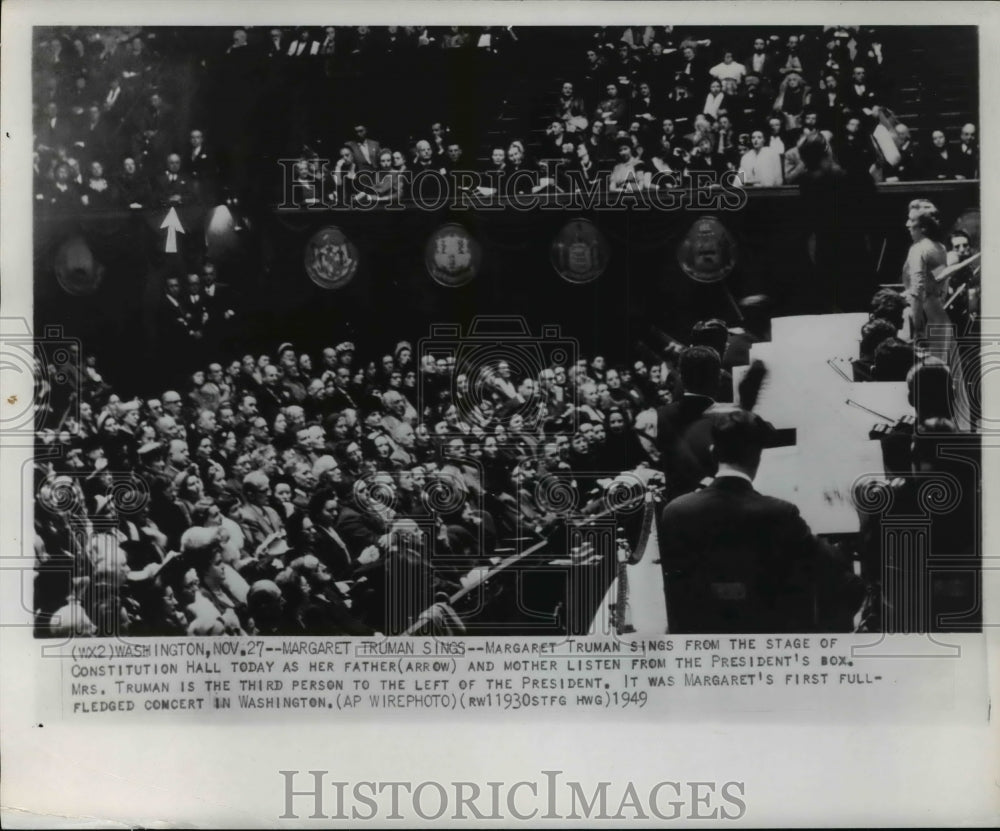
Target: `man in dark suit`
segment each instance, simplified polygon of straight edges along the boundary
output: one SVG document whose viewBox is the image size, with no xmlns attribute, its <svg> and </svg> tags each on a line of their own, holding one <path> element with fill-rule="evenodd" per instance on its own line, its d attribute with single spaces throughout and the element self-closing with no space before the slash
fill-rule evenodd
<svg viewBox="0 0 1000 831">
<path fill-rule="evenodd" d="M 176 276 L 169 276 L 165 282 L 165 290 L 160 302 L 157 314 L 157 328 L 160 341 L 161 351 L 166 360 L 176 360 L 182 363 L 187 361 L 196 339 L 191 328 L 179 280 Z"/>
<path fill-rule="evenodd" d="M 213 202 L 212 193 L 217 175 L 217 168 L 214 154 L 210 154 L 205 144 L 203 130 L 195 128 L 189 133 L 190 149 L 184 164 L 184 170 L 193 182 L 195 186 L 202 190 L 203 201 Z"/>
<path fill-rule="evenodd" d="M 778 70 L 778 62 L 771 51 L 767 49 L 767 44 L 764 38 L 759 37 L 754 40 L 753 49 L 749 58 L 746 62 L 746 67 L 749 73 L 755 74 L 761 78 L 770 81 L 774 78 Z"/>
<path fill-rule="evenodd" d="M 876 118 L 873 107 L 878 105 L 878 95 L 869 82 L 867 76 L 867 70 L 862 66 L 855 66 L 852 71 L 852 78 L 844 93 L 845 111 L 863 120 L 867 119 L 872 120 Z"/>
<path fill-rule="evenodd" d="M 189 204 L 195 200 L 195 191 L 189 180 L 181 171 L 181 157 L 175 153 L 171 153 L 167 158 L 167 168 L 165 172 L 158 175 L 154 182 L 154 191 L 161 205 L 165 207 L 178 207 Z"/>
<path fill-rule="evenodd" d="M 665 475 L 668 495 L 675 497 L 694 490 L 704 477 L 714 474 L 715 464 L 711 454 L 711 425 L 721 378 L 721 359 L 716 349 L 706 346 L 690 346 L 681 354 L 679 370 L 683 392 L 674 401 L 658 408 L 654 439 L 659 455 L 660 465 Z"/>
<path fill-rule="evenodd" d="M 284 42 L 284 32 L 279 28 L 276 27 L 269 30 L 268 39 L 265 49 L 265 53 L 268 58 L 277 61 L 285 57 L 288 47 Z"/>
<path fill-rule="evenodd" d="M 818 591 L 832 592 L 841 605 L 860 604 L 859 582 L 849 571 L 837 571 L 828 565 L 831 559 L 792 503 L 759 494 L 752 485 L 772 427 L 746 410 L 735 410 L 718 419 L 712 431 L 713 457 L 718 465 L 716 477 L 708 487 L 670 502 L 662 512 L 658 529 L 669 629 L 670 633 L 768 633 L 816 631 Z"/>
<path fill-rule="evenodd" d="M 38 150 L 53 152 L 60 146 L 65 146 L 69 143 L 72 133 L 70 121 L 63 118 L 59 111 L 59 105 L 53 101 L 46 105 L 45 115 L 40 120 L 36 128 L 36 146 Z"/>
<path fill-rule="evenodd" d="M 743 91 L 737 95 L 730 114 L 735 117 L 736 123 L 742 131 L 750 131 L 762 123 L 766 116 L 770 113 L 773 102 L 773 96 L 767 90 L 762 82 L 762 76 L 750 71 L 745 78 Z"/>
<path fill-rule="evenodd" d="M 979 177 L 979 151 L 975 124 L 967 123 L 961 128 L 960 139 L 956 149 L 954 165 L 957 178 L 971 179 Z"/>
<path fill-rule="evenodd" d="M 116 149 L 113 139 L 113 134 L 103 119 L 100 107 L 95 104 L 88 107 L 86 121 L 78 127 L 73 136 L 74 146 L 81 149 L 83 157 L 92 161 L 96 160 L 106 162 L 112 158 Z"/>
<path fill-rule="evenodd" d="M 233 329 L 233 319 L 237 316 L 236 299 L 230 287 L 217 281 L 217 273 L 215 265 L 209 261 L 202 266 L 201 279 L 201 301 L 208 314 L 208 321 L 205 328 L 206 336 L 211 345 L 216 346 L 224 342 Z"/>
<path fill-rule="evenodd" d="M 366 126 L 359 124 L 354 127 L 356 140 L 346 142 L 346 146 L 351 150 L 357 170 L 375 170 L 377 166 L 380 146 L 378 142 L 368 138 Z"/>
<path fill-rule="evenodd" d="M 121 172 L 115 178 L 115 188 L 122 206 L 132 209 L 138 209 L 148 206 L 152 200 L 152 195 L 148 180 L 138 169 L 135 160 L 131 157 L 126 157 L 123 161 Z"/>
<path fill-rule="evenodd" d="M 187 293 L 183 300 L 184 309 L 188 320 L 188 324 L 192 331 L 199 333 L 199 338 L 203 338 L 205 330 L 209 320 L 209 314 L 202 290 L 200 276 L 194 272 L 187 276 Z"/>
</svg>

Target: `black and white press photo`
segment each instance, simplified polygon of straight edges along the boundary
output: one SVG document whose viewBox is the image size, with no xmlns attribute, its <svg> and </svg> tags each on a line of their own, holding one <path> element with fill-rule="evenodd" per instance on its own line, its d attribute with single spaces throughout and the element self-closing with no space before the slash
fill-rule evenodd
<svg viewBox="0 0 1000 831">
<path fill-rule="evenodd" d="M 34 331 L 56 326 L 65 342 L 41 347 L 43 397 L 37 422 L 34 619 L 36 635 L 478 635 L 978 631 L 981 621 L 979 142 L 976 28 L 968 26 L 312 26 L 36 27 L 32 33 Z"/>
<path fill-rule="evenodd" d="M 971 3 L 604 3 L 573 0 L 127 4 L 10 0 L 3 23 L 0 393 L 0 644 L 0 745 L 4 826 L 325 827 L 434 823 L 474 827 L 606 825 L 996 825 L 997 566 L 995 561 L 997 321 L 983 277 L 996 249 L 989 232 L 1000 27 L 991 5 Z"/>
</svg>

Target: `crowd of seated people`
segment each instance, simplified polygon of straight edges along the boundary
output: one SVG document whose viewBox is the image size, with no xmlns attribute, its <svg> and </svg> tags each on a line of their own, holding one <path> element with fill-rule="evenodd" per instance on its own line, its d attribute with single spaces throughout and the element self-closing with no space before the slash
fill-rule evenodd
<svg viewBox="0 0 1000 831">
<path fill-rule="evenodd" d="M 403 340 L 377 359 L 357 360 L 355 345 L 345 341 L 312 356 L 285 342 L 272 354 L 247 354 L 229 363 L 211 363 L 188 377 L 187 384 L 143 400 L 119 396 L 88 356 L 78 374 L 79 399 L 51 403 L 64 416 L 59 426 L 40 434 L 40 446 L 60 452 L 37 463 L 35 612 L 38 634 L 209 634 L 248 632 L 402 632 L 435 598 L 474 584 L 497 560 L 505 541 L 520 539 L 522 546 L 547 539 L 563 518 L 540 484 L 549 473 L 570 478 L 583 506 L 600 491 L 601 481 L 626 470 L 658 466 L 656 443 L 634 431 L 641 414 L 682 395 L 679 348 L 639 345 L 636 362 L 616 367 L 598 355 L 567 365 L 543 366 L 533 376 L 517 377 L 510 362 L 498 360 L 471 377 L 456 371 L 455 355 L 418 354 Z M 764 325 L 728 333 L 721 321 L 707 321 L 691 334 L 719 367 L 711 392 L 726 401 L 721 365 L 740 359 L 748 344 L 764 336 Z M 216 346 L 208 339 L 198 341 L 206 353 Z"/>
<path fill-rule="evenodd" d="M 580 62 L 551 93 L 554 102 L 543 140 L 515 134 L 486 149 L 483 135 L 469 135 L 426 113 L 421 122 L 387 124 L 384 114 L 373 132 L 392 133 L 384 144 L 368 133 L 369 112 L 350 111 L 367 78 L 419 72 L 428 53 L 485 53 L 509 76 L 525 66 L 525 39 L 509 28 L 327 27 L 322 30 L 236 29 L 227 47 L 142 29 L 80 28 L 38 31 L 34 55 L 35 193 L 38 202 L 55 210 L 133 209 L 214 201 L 252 179 L 262 145 L 246 144 L 254 123 L 280 134 L 276 144 L 302 160 L 294 173 L 299 186 L 325 187 L 349 200 L 390 199 L 403 193 L 404 172 L 472 170 L 484 175 L 530 173 L 525 188 L 565 188 L 599 179 L 618 190 L 671 181 L 655 174 L 740 171 L 750 187 L 794 182 L 803 170 L 797 150 L 813 132 L 825 134 L 839 163 L 849 174 L 883 180 L 976 178 L 979 155 L 975 124 L 967 123 L 953 140 L 937 128 L 920 148 L 905 125 L 888 121 L 895 149 L 884 154 L 871 136 L 893 102 L 887 53 L 876 31 L 839 26 L 782 36 L 761 32 L 727 44 L 665 27 L 552 31 L 548 39 L 530 41 L 533 49 L 580 51 Z M 335 77 L 343 99 L 332 126 L 323 123 L 307 81 Z M 274 90 L 286 89 L 288 111 L 257 113 Z M 211 82 L 194 83 L 200 70 L 223 91 L 211 97 Z M 485 102 L 484 112 L 496 112 L 500 102 Z M 319 158 L 329 158 L 328 170 L 319 170 Z M 357 182 L 361 170 L 374 174 Z"/>
<path fill-rule="evenodd" d="M 711 432 L 723 416 L 752 407 L 755 393 L 734 389 L 730 369 L 747 363 L 752 344 L 769 339 L 768 299 L 754 296 L 743 301 L 744 323 L 733 330 L 714 318 L 693 326 L 686 347 L 655 330 L 635 345 L 634 360 L 616 366 L 598 354 L 519 377 L 503 359 L 465 375 L 451 353 L 418 355 L 408 341 L 362 359 L 346 340 L 312 355 L 284 342 L 275 351 L 205 364 L 176 387 L 143 399 L 119 395 L 88 357 L 79 372 L 79 399 L 51 404 L 64 418 L 39 436 L 35 524 L 36 578 L 34 607 L 38 634 L 400 633 L 436 600 L 476 584 L 517 538 L 522 546 L 546 540 L 566 517 L 545 500 L 543 481 L 550 474 L 570 478 L 582 507 L 621 472 L 643 468 L 662 472 L 669 501 L 699 489 L 718 469 Z M 884 291 L 874 298 L 872 320 L 862 332 L 865 378 L 910 381 L 919 424 L 932 417 L 951 430 L 950 408 L 915 380 L 921 372 L 945 374 L 944 387 L 952 385 L 948 367 L 918 351 L 901 326 L 905 299 Z M 199 342 L 204 356 L 220 346 L 209 338 Z M 909 465 L 909 439 L 899 465 Z M 880 552 L 858 552 L 877 563 Z"/>
<path fill-rule="evenodd" d="M 88 362 L 77 409 L 41 442 L 61 447 L 59 459 L 38 463 L 36 618 L 40 635 L 55 632 L 85 634 L 357 633 L 402 631 L 439 593 L 452 594 L 494 563 L 498 541 L 522 535 L 541 541 L 559 519 L 535 486 L 548 470 L 575 475 L 584 498 L 598 473 L 626 470 L 649 460 L 630 428 L 637 411 L 669 390 L 659 366 L 611 367 L 600 357 L 541 369 L 537 377 L 515 378 L 503 360 L 475 380 L 455 375 L 454 357 L 417 356 L 404 341 L 376 361 L 355 360 L 355 346 L 345 341 L 313 357 L 283 343 L 274 355 L 246 355 L 226 366 L 213 363 L 193 375 L 187 388 L 144 400 L 123 400 Z M 393 592 L 411 593 L 387 610 Z"/>
</svg>

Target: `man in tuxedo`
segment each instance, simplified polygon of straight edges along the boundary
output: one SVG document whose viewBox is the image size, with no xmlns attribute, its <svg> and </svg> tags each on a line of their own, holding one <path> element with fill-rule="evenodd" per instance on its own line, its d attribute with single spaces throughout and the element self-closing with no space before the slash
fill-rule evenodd
<svg viewBox="0 0 1000 831">
<path fill-rule="evenodd" d="M 180 280 L 173 275 L 165 280 L 165 289 L 158 312 L 158 333 L 162 354 L 166 360 L 186 362 L 197 339 L 190 324 L 184 297 L 182 295 Z"/>
<path fill-rule="evenodd" d="M 346 146 L 351 150 L 357 170 L 376 170 L 380 148 L 378 141 L 368 138 L 366 125 L 359 124 L 354 127 L 355 135 L 355 140 L 346 142 Z"/>
<path fill-rule="evenodd" d="M 233 327 L 233 321 L 237 314 L 235 298 L 230 287 L 217 281 L 217 270 L 213 263 L 207 262 L 202 266 L 201 277 L 201 301 L 208 314 L 208 320 L 205 331 L 211 346 L 216 347 L 223 342 Z"/>
<path fill-rule="evenodd" d="M 898 164 L 886 170 L 886 181 L 916 181 L 924 178 L 923 164 L 924 160 L 920 148 L 912 138 L 909 129 L 905 124 L 897 124 L 895 128 L 897 145 L 899 150 L 900 160 Z"/>
<path fill-rule="evenodd" d="M 761 78 L 771 80 L 777 72 L 777 68 L 775 59 L 771 53 L 767 50 L 765 38 L 759 37 L 754 40 L 752 53 L 746 65 L 747 71 L 755 74 Z"/>
<path fill-rule="evenodd" d="M 673 633 L 772 633 L 817 631 L 816 607 L 819 593 L 840 608 L 860 605 L 861 591 L 852 573 L 836 566 L 793 504 L 757 493 L 752 484 L 773 428 L 748 411 L 735 410 L 718 419 L 712 430 L 712 456 L 719 469 L 711 485 L 673 500 L 662 510 L 658 530 L 669 631 Z"/>
<path fill-rule="evenodd" d="M 875 161 L 875 153 L 868 136 L 861 131 L 861 121 L 858 116 L 852 115 L 847 118 L 843 132 L 832 144 L 837 160 L 846 173 L 848 182 L 853 188 L 864 191 L 874 188 L 871 169 Z"/>
<path fill-rule="evenodd" d="M 638 121 L 644 129 L 650 129 L 659 119 L 659 105 L 654 101 L 651 85 L 645 81 L 640 81 L 637 85 L 637 93 L 630 105 L 630 121 Z"/>
<path fill-rule="evenodd" d="M 189 326 L 192 331 L 199 333 L 199 338 L 203 338 L 207 326 L 209 322 L 209 313 L 203 296 L 200 276 L 196 272 L 187 276 L 187 292 L 183 303 Z"/>
<path fill-rule="evenodd" d="M 845 91 L 844 96 L 845 110 L 859 118 L 865 118 L 872 119 L 876 117 L 873 110 L 878 103 L 878 98 L 876 92 L 869 83 L 867 77 L 867 70 L 862 66 L 854 66 L 852 73 L 852 78 Z"/>
<path fill-rule="evenodd" d="M 979 172 L 979 152 L 975 124 L 967 123 L 961 128 L 960 140 L 956 149 L 954 163 L 956 178 L 971 179 L 978 178 Z"/>
<path fill-rule="evenodd" d="M 213 182 L 217 173 L 214 156 L 210 155 L 205 145 L 204 132 L 200 129 L 194 128 L 189 135 L 190 150 L 184 165 L 185 171 L 197 186 L 204 188 Z"/>
<path fill-rule="evenodd" d="M 320 50 L 320 42 L 312 38 L 308 29 L 302 29 L 295 40 L 291 42 L 287 50 L 287 56 L 290 58 L 303 58 L 314 57 L 318 55 Z"/>
</svg>

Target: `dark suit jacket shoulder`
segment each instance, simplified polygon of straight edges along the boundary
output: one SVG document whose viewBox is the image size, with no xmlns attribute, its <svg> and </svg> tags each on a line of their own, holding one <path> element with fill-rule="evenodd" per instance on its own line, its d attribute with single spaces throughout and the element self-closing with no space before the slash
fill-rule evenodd
<svg viewBox="0 0 1000 831">
<path fill-rule="evenodd" d="M 822 548 L 793 504 L 757 493 L 749 482 L 735 477 L 721 477 L 705 489 L 679 497 L 668 504 L 662 512 L 658 529 L 668 615 L 672 632 L 776 632 L 809 631 L 815 627 L 815 576 Z"/>
</svg>

